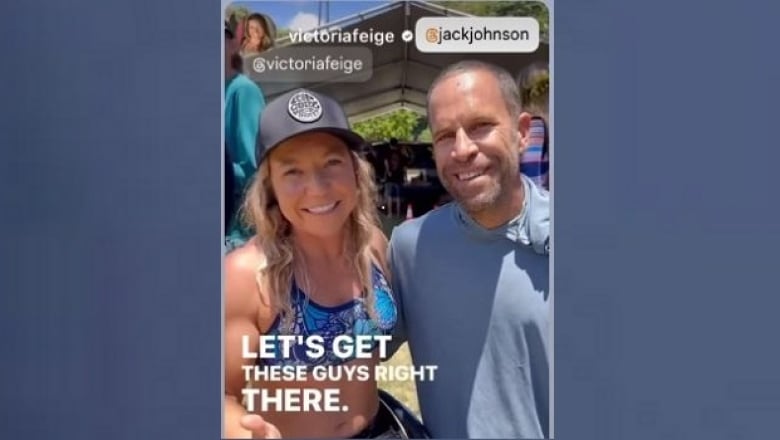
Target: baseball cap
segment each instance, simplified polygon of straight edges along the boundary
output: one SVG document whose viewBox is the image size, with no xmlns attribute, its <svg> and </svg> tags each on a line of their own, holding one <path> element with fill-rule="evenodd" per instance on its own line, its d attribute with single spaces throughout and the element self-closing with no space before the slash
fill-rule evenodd
<svg viewBox="0 0 780 440">
<path fill-rule="evenodd" d="M 357 150 L 365 143 L 364 139 L 359 135 L 351 130 L 345 113 L 339 103 L 331 97 L 306 89 L 300 88 L 283 94 L 271 101 L 263 111 L 260 120 L 260 130 L 256 146 L 256 155 L 258 164 L 262 162 L 271 150 L 292 137 L 311 132 L 324 132 L 329 133 L 343 140 L 350 149 Z"/>
</svg>

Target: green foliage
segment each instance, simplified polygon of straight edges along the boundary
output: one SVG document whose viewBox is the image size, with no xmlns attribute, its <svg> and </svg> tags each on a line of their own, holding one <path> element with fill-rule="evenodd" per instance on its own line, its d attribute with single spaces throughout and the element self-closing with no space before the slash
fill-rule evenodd
<svg viewBox="0 0 780 440">
<path fill-rule="evenodd" d="M 545 73 L 537 75 L 537 76 L 530 85 L 528 92 L 528 97 L 531 101 L 535 102 L 540 100 L 544 100 L 548 99 L 549 95 L 549 73 L 545 72 Z"/>
<path fill-rule="evenodd" d="M 530 71 L 526 71 L 519 85 L 520 87 L 521 98 L 527 111 L 541 115 L 545 115 L 549 113 L 549 71 L 545 69 L 541 69 L 531 68 Z"/>
<path fill-rule="evenodd" d="M 250 15 L 251 11 L 247 7 L 243 6 L 239 6 L 230 5 L 226 9 L 225 17 L 230 20 L 234 23 L 239 21 Z"/>
<path fill-rule="evenodd" d="M 416 125 L 413 130 L 412 136 L 414 140 L 421 141 L 430 140 L 430 131 L 428 128 L 428 122 L 427 117 L 421 116 L 418 120 Z M 426 139 L 421 139 L 421 136 L 425 136 L 426 130 L 428 138 Z"/>
<path fill-rule="evenodd" d="M 424 117 L 414 112 L 404 109 L 400 109 L 389 113 L 362 121 L 353 125 L 353 130 L 361 135 L 369 142 L 380 141 L 385 141 L 391 138 L 395 138 L 401 141 L 413 141 L 420 130 L 420 120 L 424 121 Z"/>
<path fill-rule="evenodd" d="M 540 26 L 541 39 L 548 42 L 549 32 L 549 12 L 546 6 L 540 2 L 514 1 L 432 1 L 434 3 L 446 8 L 459 11 L 478 16 L 526 16 L 536 18 Z"/>
<path fill-rule="evenodd" d="M 417 136 L 416 140 L 419 142 L 431 142 L 432 144 L 432 134 L 429 127 L 427 127 Z"/>
</svg>

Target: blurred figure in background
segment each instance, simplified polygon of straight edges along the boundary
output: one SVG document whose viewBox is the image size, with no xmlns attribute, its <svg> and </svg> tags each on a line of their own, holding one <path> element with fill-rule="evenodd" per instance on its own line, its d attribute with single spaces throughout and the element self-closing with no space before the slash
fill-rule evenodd
<svg viewBox="0 0 780 440">
<path fill-rule="evenodd" d="M 547 121 L 549 120 L 549 71 L 547 63 L 534 63 L 522 72 L 518 81 L 524 107 L 532 116 L 528 146 L 523 152 L 521 158 L 521 172 L 545 189 L 549 190 L 549 133 Z"/>
<path fill-rule="evenodd" d="M 227 252 L 244 244 L 253 233 L 240 223 L 238 208 L 242 203 L 243 195 L 248 184 L 256 171 L 255 145 L 258 132 L 260 114 L 266 105 L 264 96 L 259 86 L 243 73 L 243 61 L 241 56 L 237 28 L 237 20 L 231 19 L 225 22 L 224 66 L 225 90 L 225 112 L 224 116 L 225 126 L 225 164 L 226 168 L 225 197 L 226 210 L 225 215 L 225 244 Z"/>
<path fill-rule="evenodd" d="M 402 188 L 405 181 L 405 169 L 403 157 L 398 149 L 391 149 L 385 167 L 384 190 L 384 198 L 388 207 L 387 211 L 390 216 L 400 216 L 402 208 Z"/>
</svg>

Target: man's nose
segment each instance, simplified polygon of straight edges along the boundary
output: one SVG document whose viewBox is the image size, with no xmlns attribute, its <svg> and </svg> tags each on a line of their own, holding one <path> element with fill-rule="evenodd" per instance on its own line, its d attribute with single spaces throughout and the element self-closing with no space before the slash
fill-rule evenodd
<svg viewBox="0 0 780 440">
<path fill-rule="evenodd" d="M 460 127 L 455 134 L 454 147 L 452 151 L 452 158 L 459 161 L 467 161 L 473 158 L 478 152 L 478 147 L 468 135 L 464 129 Z"/>
</svg>

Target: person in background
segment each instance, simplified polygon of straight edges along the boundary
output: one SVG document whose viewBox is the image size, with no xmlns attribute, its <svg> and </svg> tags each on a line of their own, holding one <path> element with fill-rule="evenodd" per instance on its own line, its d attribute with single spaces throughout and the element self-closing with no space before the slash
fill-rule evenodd
<svg viewBox="0 0 780 440">
<path fill-rule="evenodd" d="M 255 145 L 258 134 L 259 120 L 261 113 L 265 106 L 265 99 L 259 86 L 243 73 L 243 60 L 240 54 L 239 41 L 236 30 L 236 20 L 225 21 L 224 67 L 225 79 L 225 107 L 224 111 L 225 131 L 225 162 L 231 173 L 225 175 L 226 182 L 225 189 L 231 188 L 231 192 L 225 194 L 226 205 L 234 207 L 228 213 L 226 209 L 225 245 L 227 253 L 244 244 L 253 233 L 240 221 L 239 206 L 249 182 L 256 171 Z"/>
<path fill-rule="evenodd" d="M 523 71 L 518 81 L 522 100 L 524 104 L 524 110 L 532 115 L 530 127 L 528 147 L 522 152 L 521 161 L 521 172 L 530 178 L 536 183 L 549 191 L 549 135 L 548 131 L 549 109 L 549 70 L 546 63 L 534 63 Z"/>
<path fill-rule="evenodd" d="M 391 149 L 385 164 L 384 191 L 384 198 L 387 204 L 388 210 L 388 214 L 392 216 L 400 216 L 402 208 L 403 199 L 402 189 L 405 182 L 405 170 L 403 157 L 398 148 L 391 144 Z"/>
</svg>

